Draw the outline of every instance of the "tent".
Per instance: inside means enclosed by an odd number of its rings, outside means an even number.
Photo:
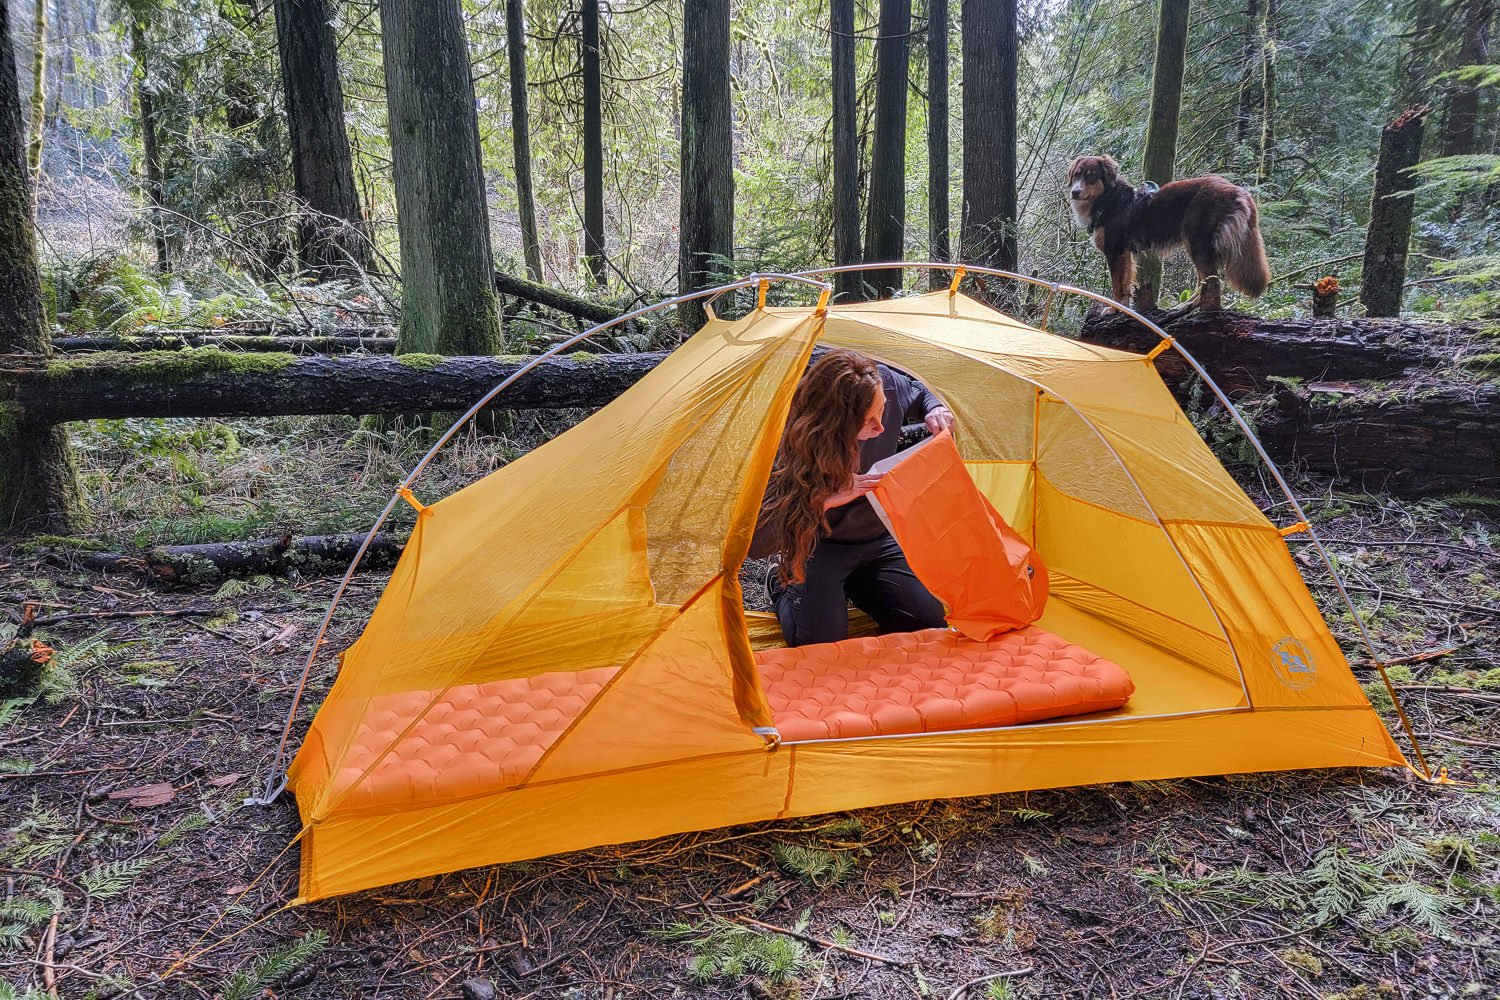
[[[406,493],[419,512],[411,538],[360,638],[342,654],[341,668],[292,765],[289,779],[302,815],[301,901],[437,873],[692,830],[916,800],[1115,781],[1300,768],[1403,765],[1404,758],[1370,705],[1299,575],[1283,535],[1216,460],[1145,356],[1093,346],[1027,326],[956,290],[844,306],[768,307],[708,323],[620,397],[559,437],[441,500]],[[922,377],[956,413],[964,464],[989,503],[1046,558],[1052,591],[1039,627],[1128,669],[1136,691],[1124,707],[1066,720],[1000,727],[779,743],[754,651],[781,643],[774,617],[744,611],[739,576],[792,394],[816,344],[852,348]]]

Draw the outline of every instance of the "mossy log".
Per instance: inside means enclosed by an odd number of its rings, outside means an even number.
[[[326,575],[343,572],[365,538],[364,532],[267,539],[246,541],[163,546],[127,553],[50,549],[45,552],[48,561],[58,565],[133,576],[155,584],[187,586],[216,583],[226,578],[260,575],[283,576],[295,571],[303,575]],[[361,562],[361,569],[379,569],[393,567],[406,541],[404,535],[379,532]]]
[[[288,415],[398,413],[462,410],[534,358],[511,356],[446,358],[412,353],[388,357],[298,357],[284,353],[242,353],[202,349],[192,351],[89,355],[63,359],[10,359],[0,363],[0,398],[29,422],[52,424],[85,419],[140,417],[234,417]],[[599,406],[614,398],[661,362],[662,354],[601,355],[578,354],[545,360],[507,389],[495,403],[498,410]]]
[[[63,353],[176,351],[199,347],[216,347],[228,351],[283,352],[301,355],[365,353],[394,353],[396,341],[394,328],[369,328],[369,333],[329,335],[283,336],[236,335],[164,332],[160,334],[128,336],[86,335],[53,338],[53,350]]]
[[[1393,319],[1268,319],[1226,310],[1214,313],[1193,313],[1163,328],[1203,365],[1220,385],[1229,391],[1261,391],[1274,379],[1314,380],[1319,379],[1360,380],[1397,378],[1423,370],[1437,370],[1454,365],[1478,340],[1478,327]],[[1126,315],[1112,312],[1104,316],[1092,315],[1085,323],[1079,336],[1088,342],[1144,354],[1160,343],[1158,334]],[[1173,350],[1158,358],[1156,366],[1170,384],[1187,374],[1188,367]],[[1166,313],[1147,314],[1160,323]]]
[[[597,324],[610,321],[620,315],[617,310],[609,306],[577,296],[554,287],[498,271],[494,275],[495,288],[498,293],[515,297]]]
[[[1494,431],[1500,420],[1500,384],[1404,380],[1380,386],[1352,383],[1314,383],[1305,387],[1277,386],[1273,406],[1256,413],[1256,430],[1264,445],[1277,460],[1366,491],[1411,495],[1474,494],[1500,497],[1500,435]]]

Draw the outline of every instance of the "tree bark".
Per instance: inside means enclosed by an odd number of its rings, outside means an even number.
[[[50,350],[42,306],[40,277],[37,269],[29,178],[25,157],[25,130],[20,105],[10,26],[9,0],[0,0],[0,275],[0,353],[48,354]],[[16,528],[62,532],[74,530],[81,518],[73,456],[64,430],[28,419],[7,385],[0,384],[0,531]]]
[[[900,260],[904,258],[906,117],[910,54],[911,0],[881,0],[878,33],[875,48],[876,72],[876,101],[864,251],[866,260]],[[886,297],[903,288],[903,272],[899,269],[864,270],[864,281],[873,286],[878,297]]]
[[[54,549],[46,552],[47,561],[70,569],[78,568],[139,577],[146,583],[168,586],[191,586],[217,583],[226,578],[259,575],[288,575],[292,570],[304,575],[329,575],[344,572],[367,535],[363,532],[328,535],[266,539],[247,541],[158,546],[138,552],[118,553]],[[405,544],[406,537],[388,532],[378,533],[360,562],[360,569],[382,569],[394,566]]]
[[[1221,386],[1232,392],[1261,393],[1274,384],[1273,379],[1326,380],[1382,380],[1451,367],[1482,341],[1480,325],[1441,326],[1418,321],[1353,318],[1271,320],[1235,311],[1206,314],[1193,313],[1166,326],[1167,331],[1204,366]],[[1143,354],[1158,346],[1159,335],[1127,316],[1112,312],[1088,317],[1078,336],[1087,342]],[[1190,369],[1175,351],[1168,350],[1154,361],[1168,383],[1185,382]]]
[[[100,354],[49,362],[0,363],[0,392],[17,418],[44,425],[84,419],[150,416],[216,417],[461,411],[533,358],[510,356],[450,357],[399,355],[392,357],[297,357],[287,354],[249,354],[203,349],[184,353]],[[507,410],[598,406],[614,398],[659,363],[664,354],[645,353],[621,355],[576,355],[545,360],[502,393],[495,408]]]
[[[382,37],[401,258],[403,296],[399,338],[401,351],[472,355],[493,353],[500,343],[500,323],[493,283],[493,265],[477,125],[476,106],[460,0],[381,0]]]
[[[590,276],[595,284],[604,284],[606,279],[602,97],[599,0],[581,0],[581,50],[583,105],[583,133],[584,231],[585,259]]]
[[[46,117],[46,100],[45,96],[48,42],[47,33],[47,0],[35,0],[34,11],[32,78],[29,131],[26,160],[33,201],[37,194],[37,186],[40,180]]]
[[[158,272],[164,275],[171,272],[171,263],[165,213],[163,209],[163,174],[158,141],[158,121],[148,63],[148,54],[144,34],[144,13],[127,9],[130,25],[131,54],[145,171],[145,193],[151,208],[153,235],[156,252]]]
[[[715,259],[728,260],[733,257],[733,207],[735,186],[733,172],[733,124],[730,83],[730,0],[685,0],[681,127],[679,294],[712,286],[722,273]],[[690,330],[701,326],[706,318],[702,303],[696,300],[680,305],[677,316]]]
[[[859,158],[857,132],[855,0],[831,0],[832,152],[832,199],[834,261],[836,265],[856,264],[862,260],[859,220]],[[858,271],[849,271],[834,275],[835,290],[841,298],[862,298],[862,283]]]
[[[961,249],[965,261],[1015,272],[1018,262],[1016,225],[1017,205],[1017,0],[962,0],[963,118],[963,197]]]
[[[1361,302],[1369,316],[1396,316],[1400,312],[1415,198],[1410,170],[1420,159],[1424,121],[1430,109],[1420,107],[1406,110],[1383,129],[1373,188],[1360,294]]]
[[[950,261],[949,140],[949,25],[948,0],[928,0],[927,18],[928,78],[928,170],[930,259],[939,262]],[[946,287],[949,280],[947,273],[939,269],[930,269],[929,286],[933,291]]]
[[[1150,109],[1143,155],[1143,176],[1145,181],[1164,184],[1173,180],[1187,47],[1190,9],[1190,0],[1161,0],[1160,4]],[[1142,252],[1138,257],[1136,310],[1154,308],[1160,293],[1162,269],[1160,256],[1152,252]]]
[[[1262,185],[1269,183],[1274,174],[1275,164],[1276,61],[1279,38],[1277,19],[1277,0],[1267,0],[1263,33],[1262,58],[1262,105],[1260,145],[1257,176],[1258,183]]]
[[[1260,51],[1263,41],[1261,34],[1263,25],[1260,10],[1260,0],[1245,0],[1244,29],[1241,59],[1241,73],[1234,136],[1234,148],[1236,152],[1245,149],[1249,144],[1256,115],[1260,108],[1262,101],[1259,84],[1260,78]]]
[[[506,0],[506,23],[515,174],[523,252],[529,279],[540,283],[544,277],[532,179],[526,63],[526,37],[524,11],[524,0]]]
[[[1448,87],[1445,95],[1447,108],[1441,147],[1441,156],[1471,155],[1477,151],[1477,129],[1480,118],[1479,111],[1480,91],[1472,84],[1455,82]],[[1485,63],[1488,35],[1495,12],[1495,0],[1468,0],[1463,9],[1463,35],[1455,66],[1471,66]]]
[[[373,256],[353,171],[352,158],[344,117],[344,101],[338,70],[337,44],[327,0],[274,0],[274,10],[296,194],[304,206],[299,223],[299,259],[304,267],[325,279],[369,268]]]

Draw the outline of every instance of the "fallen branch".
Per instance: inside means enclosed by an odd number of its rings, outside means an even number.
[[[612,307],[580,297],[556,288],[498,271],[494,275],[496,292],[512,296],[595,323],[609,322],[620,314]]]
[[[972,979],[962,984],[956,988],[948,995],[947,1000],[959,1000],[968,989],[999,979],[1017,977],[1033,972],[1033,967],[1028,966],[1017,969],[994,973]]]
[[[56,565],[137,576],[158,584],[193,585],[217,582],[225,578],[258,575],[285,575],[294,571],[307,576],[343,572],[364,540],[365,533],[342,534],[186,545],[161,546],[134,553],[108,553],[49,550],[46,559]],[[393,566],[405,544],[405,537],[379,532],[359,565],[366,570]],[[184,611],[181,616],[194,616],[197,611]]]

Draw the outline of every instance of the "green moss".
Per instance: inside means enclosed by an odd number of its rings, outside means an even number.
[[[413,353],[403,353],[395,355],[396,362],[404,366],[418,370],[427,370],[435,367],[446,360],[445,356],[412,352]]]
[[[8,402],[0,402],[0,441],[14,434],[23,417],[24,411],[19,405]]]
[[[153,383],[176,383],[206,375],[222,373],[271,373],[285,369],[298,361],[293,354],[278,352],[238,352],[221,350],[217,348],[198,348],[184,351],[156,351],[127,354],[103,353],[53,360],[45,367],[48,377],[59,382],[93,373],[106,373]]]
[[[577,351],[570,355],[570,359],[576,363],[585,365],[598,363],[600,360],[600,355],[585,351]]]
[[[31,536],[18,545],[18,550],[29,553],[48,550],[64,550],[78,552],[94,552],[107,551],[109,547],[105,543],[92,539],[43,534]]]

